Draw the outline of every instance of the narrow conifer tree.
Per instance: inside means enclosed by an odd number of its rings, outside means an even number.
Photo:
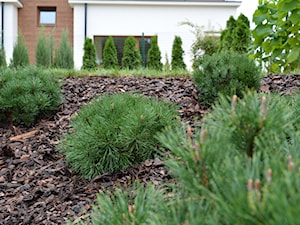
[[[181,69],[186,69],[186,66],[184,62],[183,57],[184,51],[182,47],[182,41],[180,37],[179,36],[175,36],[175,37],[172,48],[172,59],[171,64],[172,70]]]
[[[230,16],[226,23],[226,27],[221,33],[219,51],[226,51],[231,49],[232,48],[233,36],[234,29],[236,28],[236,21],[233,16]]]
[[[86,38],[84,45],[83,65],[82,68],[82,69],[91,70],[95,69],[97,67],[96,58],[96,50],[91,38]]]
[[[68,30],[66,30],[62,32],[59,48],[57,49],[55,57],[55,63],[57,68],[69,69],[73,69],[74,65],[73,56],[73,51],[70,43],[68,39]]]
[[[147,66],[150,69],[158,70],[161,71],[163,67],[163,65],[161,61],[161,54],[157,41],[157,37],[155,36],[151,38],[151,45],[149,51],[148,49]]]
[[[6,67],[6,58],[5,51],[3,47],[1,47],[0,50],[0,68]]]
[[[25,41],[24,42],[23,36],[20,32],[18,36],[17,42],[14,47],[13,51],[13,55],[11,63],[12,68],[13,67],[24,67],[29,65],[29,57],[28,52]]]
[[[114,42],[113,37],[111,36],[106,40],[103,52],[103,67],[106,69],[115,69],[119,67],[118,63],[117,52]]]
[[[242,53],[247,53],[248,51],[251,40],[250,24],[248,18],[244,15],[242,14],[241,13],[236,22],[236,26],[233,32],[232,50],[235,51]]]
[[[49,67],[51,62],[51,56],[49,40],[47,39],[45,34],[43,30],[41,30],[38,37],[38,41],[36,47],[35,55],[36,61],[36,65],[40,67]]]
[[[123,53],[122,62],[122,67],[125,69],[136,69],[140,67],[141,65],[141,55],[139,49],[136,48],[136,41],[134,37],[133,36],[129,36],[125,41]]]

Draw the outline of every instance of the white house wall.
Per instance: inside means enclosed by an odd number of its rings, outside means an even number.
[[[2,34],[4,38],[4,47],[6,55],[6,62],[9,64],[12,58],[13,51],[14,45],[16,42],[18,34],[18,7],[22,7],[21,3],[18,1],[11,0],[9,1],[4,1],[4,30],[3,34]],[[0,5],[0,24],[2,24],[2,5]]]
[[[190,27],[186,25],[180,25],[181,22],[188,21],[201,26],[205,26],[207,30],[212,30],[219,31],[225,27],[226,22],[230,15],[235,15],[238,5],[230,6],[218,6],[210,4],[204,5],[190,4],[182,5],[184,4],[173,5],[169,4],[165,5],[156,4],[152,5],[136,5],[132,4],[128,5],[124,4],[87,4],[87,37],[93,38],[95,35],[106,36],[141,36],[143,32],[145,36],[158,35],[158,43],[163,57],[162,62],[165,62],[165,55],[167,54],[170,62],[172,45],[175,35],[180,36],[183,42],[183,48],[185,52],[184,59],[190,69],[192,62],[191,63],[192,56],[190,50],[195,37]],[[84,36],[84,4],[74,4],[74,59],[76,68],[80,68],[82,63]]]

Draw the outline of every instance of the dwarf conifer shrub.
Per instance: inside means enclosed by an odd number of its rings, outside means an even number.
[[[19,34],[18,37],[16,44],[14,45],[13,54],[12,60],[10,65],[13,67],[17,68],[18,67],[24,67],[29,65],[29,57],[28,52],[25,41],[22,34]]]
[[[122,65],[123,69],[136,69],[140,67],[141,67],[141,55],[139,49],[136,48],[136,41],[134,37],[133,36],[129,36],[125,41],[122,60]]]
[[[148,49],[147,66],[150,69],[158,70],[161,71],[163,67],[163,65],[161,61],[161,53],[159,49],[159,47],[157,42],[157,38],[156,36],[151,38],[151,45],[149,51]]]
[[[27,67],[25,68],[16,70],[10,69],[1,70],[0,75],[0,113],[3,119],[13,122],[22,123],[29,126],[33,124],[37,119],[50,114],[52,111],[56,110],[62,101],[60,87],[58,80],[51,74],[45,71],[32,67]]]
[[[182,40],[179,36],[175,36],[172,47],[172,57],[171,64],[172,70],[182,69],[186,69],[186,66],[184,62],[183,57],[184,51],[182,47]]]
[[[82,68],[83,69],[91,70],[96,68],[97,67],[96,58],[96,50],[91,38],[86,38],[84,45],[83,65]]]
[[[6,67],[6,56],[4,48],[1,47],[0,50],[0,68],[2,68]]]
[[[113,37],[111,36],[110,36],[105,43],[105,44],[103,52],[103,67],[106,69],[114,69],[119,68],[118,60],[117,55],[117,50],[115,46]]]
[[[88,105],[82,108],[78,115],[74,119],[71,124],[74,130],[65,137],[60,146],[60,150],[66,155],[66,158],[74,170],[81,173],[83,177],[90,179],[99,174],[119,170],[152,157],[159,142],[155,138],[155,134],[163,129],[167,126],[173,126],[176,122],[176,108],[173,104],[158,100],[153,98],[149,98],[127,94],[117,94],[115,95],[103,95]]]
[[[242,54],[234,52],[227,52],[223,52],[214,54],[211,56],[205,55],[199,59],[197,65],[201,65],[194,71],[193,78],[195,83],[199,90],[201,95],[200,98],[204,100],[207,105],[212,104],[217,98],[221,94],[231,96],[235,94],[241,97],[243,92],[247,89],[251,89],[258,90],[260,82],[260,68],[255,65],[254,61],[250,60],[246,54]]]

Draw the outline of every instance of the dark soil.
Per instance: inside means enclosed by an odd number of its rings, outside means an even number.
[[[133,77],[119,78],[103,77],[68,78],[62,87],[64,96],[64,102],[56,114],[50,118],[39,121],[34,127],[29,128],[19,125],[0,123],[0,224],[62,224],[68,219],[79,216],[86,210],[90,209],[97,193],[101,190],[118,186],[127,186],[137,179],[145,183],[151,182],[157,184],[163,182],[170,181],[171,177],[160,159],[151,159],[121,171],[113,173],[102,174],[90,181],[81,178],[79,174],[74,174],[67,165],[63,156],[57,152],[55,147],[64,132],[68,132],[70,119],[79,110],[81,106],[88,103],[91,99],[100,94],[107,93],[111,94],[119,92],[137,92],[147,96],[151,96],[176,102],[179,106],[179,111],[182,121],[193,126],[195,119],[200,120],[207,111],[199,99],[199,93],[190,79],[182,78],[137,78]],[[289,75],[285,76],[270,76],[263,79],[261,86],[261,91],[278,91],[284,94],[289,94],[300,89],[300,75]]]

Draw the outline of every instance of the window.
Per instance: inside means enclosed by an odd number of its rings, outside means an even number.
[[[39,14],[39,25],[55,25],[56,23],[56,7],[40,7],[38,8]]]

